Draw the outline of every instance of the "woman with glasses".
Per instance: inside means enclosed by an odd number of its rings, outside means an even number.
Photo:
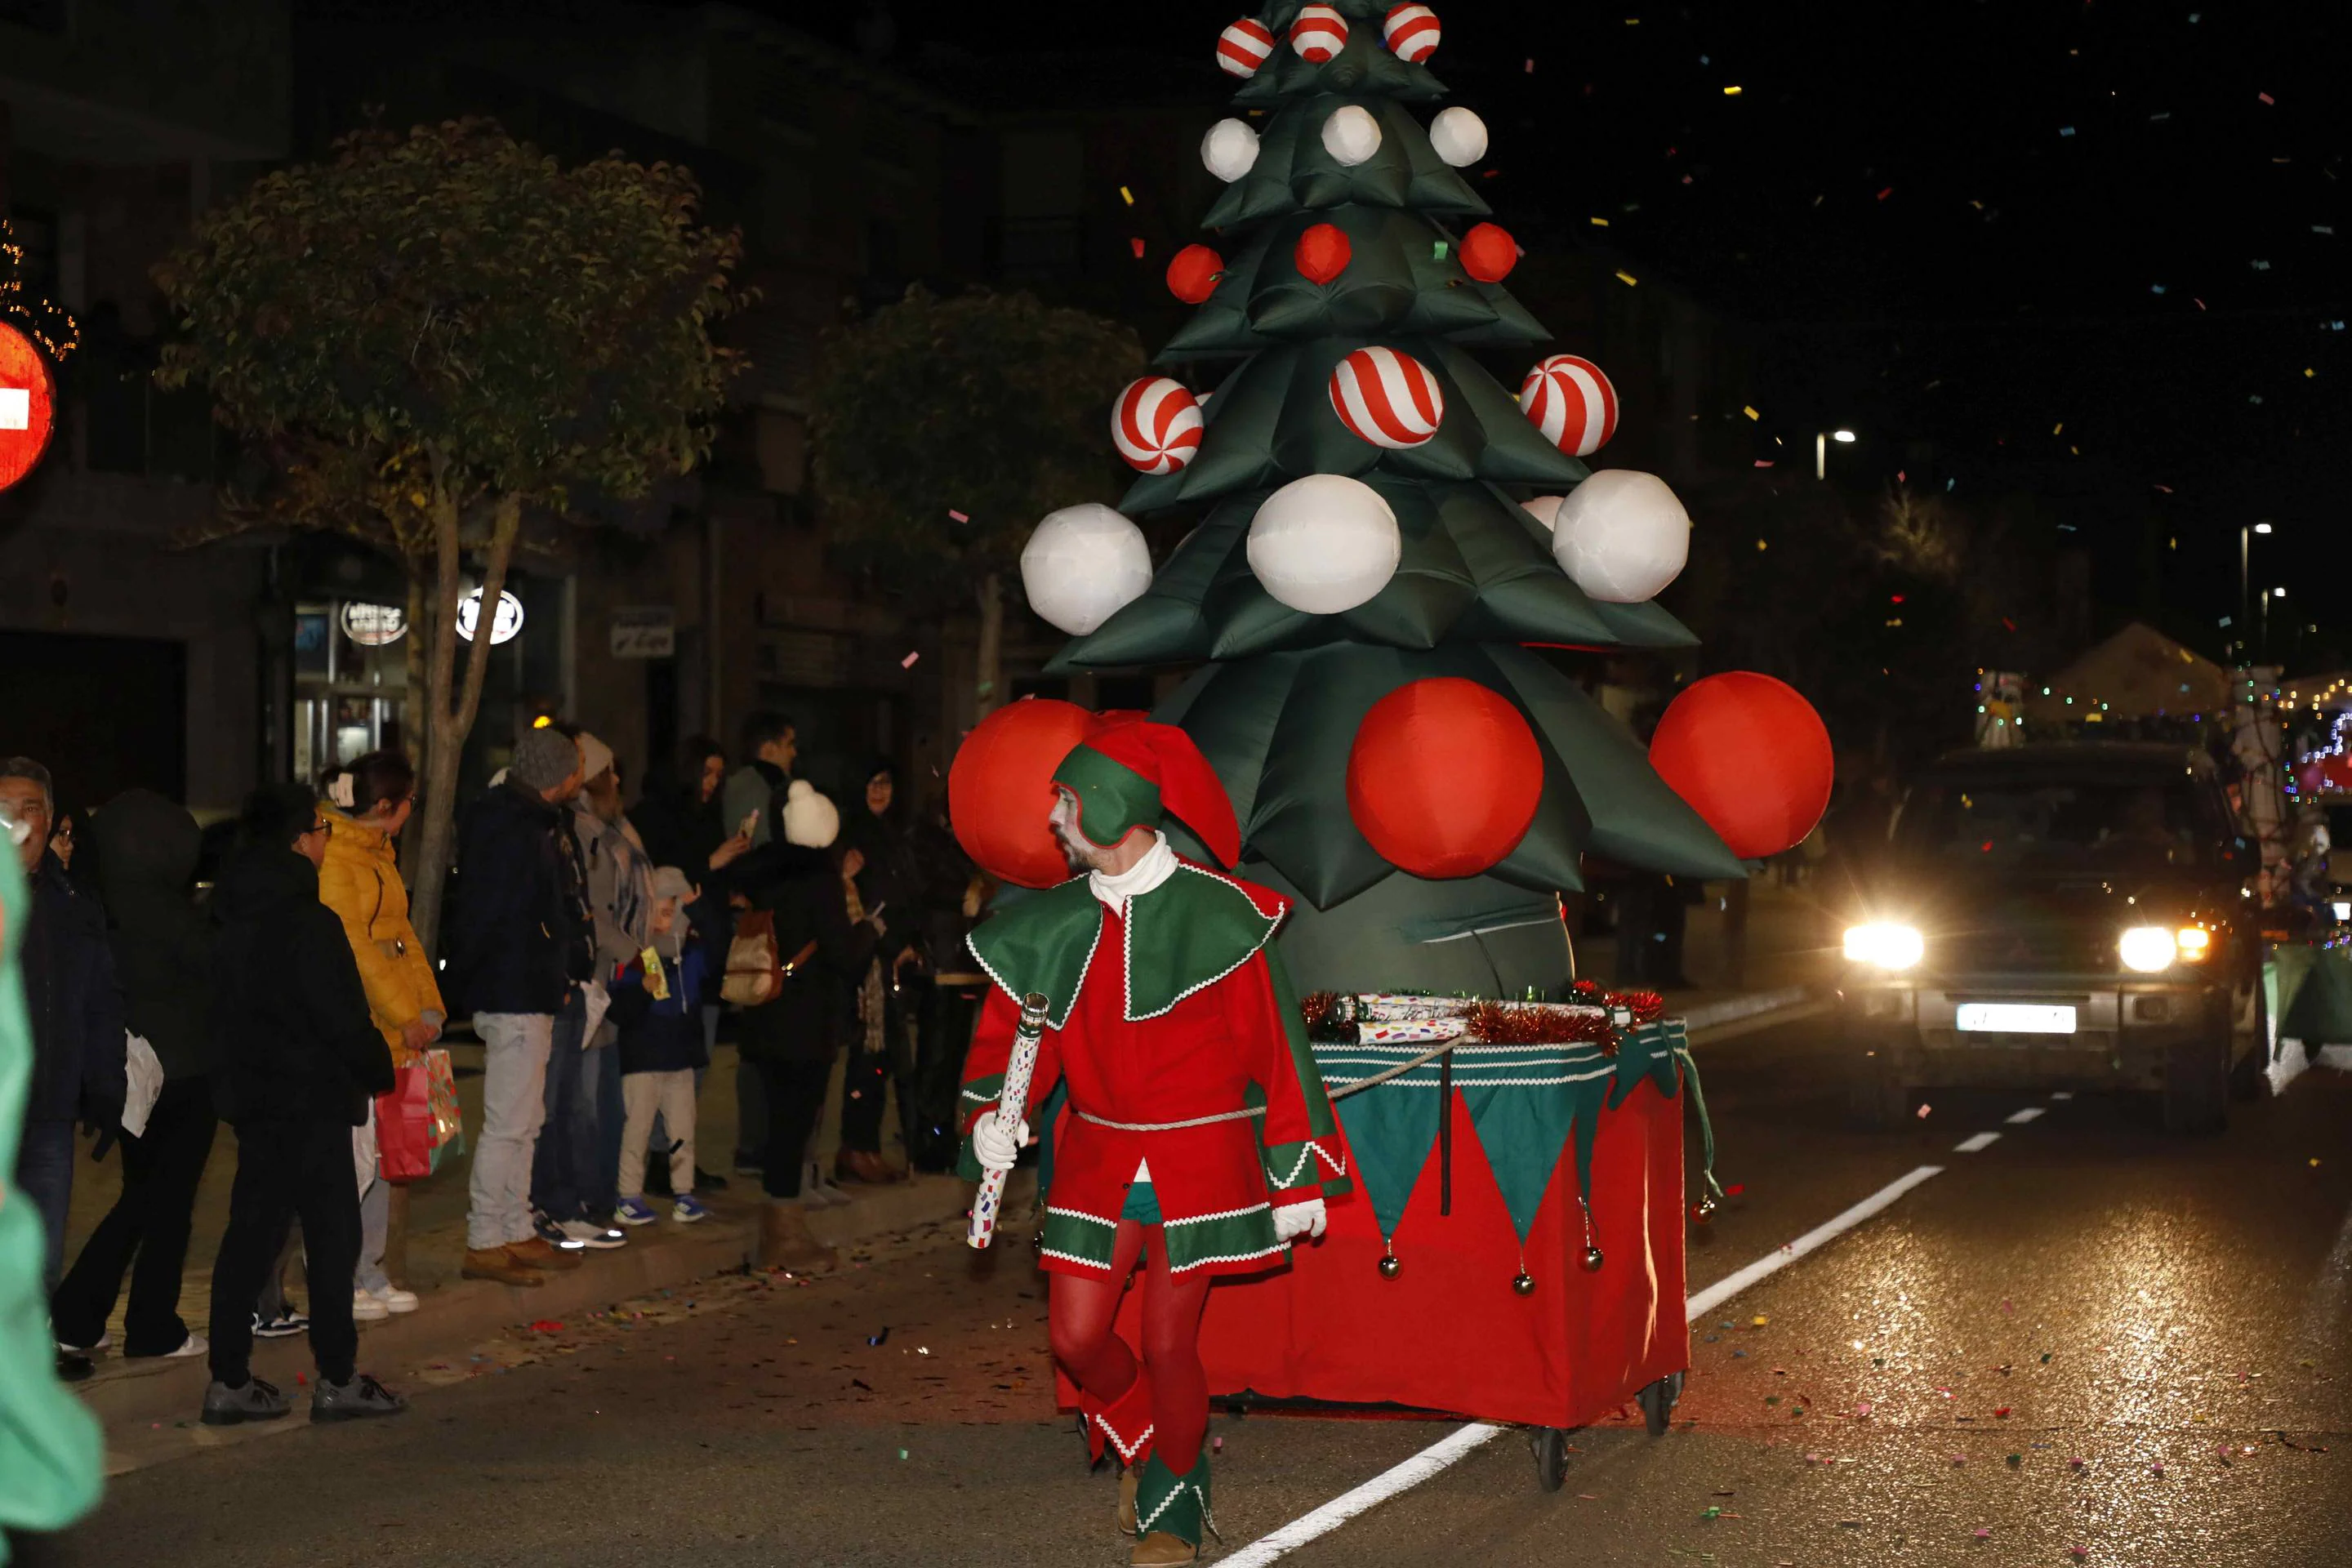
[[[439,1036],[446,1015],[432,966],[411,924],[407,895],[397,865],[396,838],[413,812],[415,779],[412,763],[397,752],[379,751],[360,757],[327,779],[328,802],[320,808],[329,831],[319,879],[320,899],[341,921],[365,989],[371,1015],[396,1068],[411,1065]],[[353,1317],[362,1322],[415,1310],[419,1298],[390,1279],[383,1268],[392,1188],[379,1177],[370,1183],[361,1199],[362,1242],[353,1292]]]

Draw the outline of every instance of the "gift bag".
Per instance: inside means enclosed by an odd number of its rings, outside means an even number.
[[[395,1087],[375,1100],[376,1137],[380,1169],[384,1179],[394,1184],[411,1183],[429,1175],[434,1168],[432,1089],[429,1068],[422,1062],[394,1068]]]
[[[467,1147],[450,1054],[446,1049],[434,1048],[423,1052],[423,1063],[428,1079],[429,1133],[432,1169],[436,1170],[445,1158],[463,1154]]]

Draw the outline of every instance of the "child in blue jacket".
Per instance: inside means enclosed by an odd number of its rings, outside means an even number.
[[[696,1074],[709,1062],[700,1014],[709,951],[684,910],[699,895],[684,872],[674,866],[656,869],[647,945],[638,958],[619,967],[611,984],[612,1015],[617,1025],[625,1118],[620,1156],[616,1218],[632,1226],[653,1223],[659,1214],[643,1196],[644,1173],[652,1125],[658,1115],[672,1141],[669,1154],[674,1220],[689,1224],[707,1218],[709,1211],[692,1195],[695,1173]]]

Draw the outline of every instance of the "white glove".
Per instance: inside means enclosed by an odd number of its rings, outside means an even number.
[[[1318,1238],[1324,1234],[1327,1224],[1327,1210],[1324,1199],[1318,1197],[1307,1201],[1281,1205],[1274,1209],[1272,1216],[1277,1242],[1286,1243],[1302,1235]]]
[[[1000,1124],[997,1110],[992,1109],[981,1114],[971,1131],[971,1144],[975,1158],[984,1171],[1009,1171],[1015,1165],[1020,1150],[1029,1142],[1030,1129],[1024,1120],[1009,1131]]]

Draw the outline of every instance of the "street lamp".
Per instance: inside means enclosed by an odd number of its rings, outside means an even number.
[[[1825,480],[1827,443],[1832,439],[1841,444],[1853,444],[1858,437],[1852,429],[1841,428],[1831,432],[1816,433],[1816,480]]]
[[[2260,619],[2260,657],[2267,661],[2267,623],[2270,605],[2273,598],[2283,600],[2288,592],[2284,586],[2276,586],[2262,600],[2262,612]]]
[[[2240,573],[2241,609],[2239,623],[2241,629],[2240,641],[2242,646],[2242,622],[2252,617],[2252,608],[2249,603],[2249,566],[2250,537],[2253,534],[2270,535],[2274,531],[2272,522],[2265,520],[2241,527]]]

